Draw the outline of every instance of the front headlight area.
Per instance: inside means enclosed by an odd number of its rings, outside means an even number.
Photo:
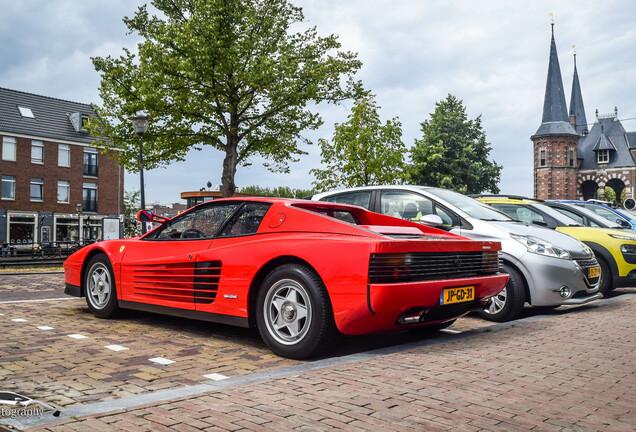
[[[527,250],[532,253],[563,259],[571,259],[569,252],[550,243],[542,239],[532,236],[509,233],[511,237],[526,246]]]

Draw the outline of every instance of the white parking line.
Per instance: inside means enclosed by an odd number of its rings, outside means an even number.
[[[228,377],[224,375],[216,373],[212,373],[212,374],[203,375],[203,377],[216,381],[227,379]]]
[[[52,330],[55,328],[48,326],[38,326],[37,328],[41,330]]]
[[[28,320],[20,318],[16,319],[12,319],[11,321],[16,322],[28,322]]]
[[[128,350],[130,349],[119,345],[107,345],[109,346],[105,346],[105,348],[115,351],[121,351]]]
[[[166,358],[160,357],[156,357],[158,358],[150,358],[149,361],[164,365],[168,365],[175,362],[175,361]]]
[[[6,301],[0,302],[0,304],[6,304],[21,303],[42,302],[50,301],[71,300],[76,300],[76,298],[74,297],[67,297],[63,298],[56,298],[42,299],[24,300],[20,300]]]
[[[66,336],[76,339],[84,339],[89,337],[84,335],[78,334],[71,334]]]
[[[450,334],[460,334],[463,332],[453,329],[442,329],[441,332],[444,332]]]

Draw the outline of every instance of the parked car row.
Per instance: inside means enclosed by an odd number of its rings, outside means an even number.
[[[312,196],[313,200],[326,201],[359,205],[373,211],[422,222],[473,239],[499,241],[502,245],[502,271],[511,276],[506,288],[491,300],[481,314],[484,318],[496,321],[507,321],[519,316],[525,303],[535,306],[556,306],[588,303],[613,288],[631,283],[636,273],[636,260],[632,261],[632,247],[636,253],[636,236],[621,229],[622,225],[599,218],[596,214],[588,216],[592,222],[592,216],[598,228],[585,228],[559,211],[559,204],[507,197],[481,197],[480,201],[452,191],[432,187],[414,186],[373,186],[326,192]]]
[[[222,199],[202,203],[169,220],[142,209],[137,216],[141,222],[155,222],[158,226],[141,237],[104,241],[83,248],[71,255],[64,264],[67,294],[85,298],[90,311],[99,318],[115,317],[121,309],[141,310],[248,327],[256,326],[266,344],[277,354],[292,358],[306,358],[323,352],[333,346],[339,333],[357,335],[404,329],[443,329],[471,310],[492,321],[505,321],[518,317],[526,304],[537,306],[580,305],[601,297],[603,292],[630,281],[636,264],[636,236],[615,222],[601,220],[593,211],[578,218],[592,222],[598,228],[584,228],[563,213],[559,203],[549,204],[517,198],[481,197],[487,204],[455,192],[437,188],[416,186],[375,186],[320,193],[307,200],[250,197]]]

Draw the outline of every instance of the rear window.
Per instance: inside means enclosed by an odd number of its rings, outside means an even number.
[[[359,225],[361,223],[357,219],[352,213],[348,211],[327,209],[312,209],[313,212],[321,214],[355,225]]]

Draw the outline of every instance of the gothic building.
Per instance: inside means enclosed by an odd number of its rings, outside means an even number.
[[[566,101],[554,36],[554,26],[552,26],[552,33],[547,81],[544,101],[542,121],[537,131],[531,138],[534,148],[534,197],[540,199],[605,199],[605,187],[611,187],[619,199],[624,189],[626,197],[634,197],[634,186],[636,182],[636,132],[626,132],[618,116],[617,108],[610,115],[599,115],[597,109],[595,122],[591,125],[587,123],[576,63],[576,53],[574,57],[574,71],[569,110],[566,105]]]

